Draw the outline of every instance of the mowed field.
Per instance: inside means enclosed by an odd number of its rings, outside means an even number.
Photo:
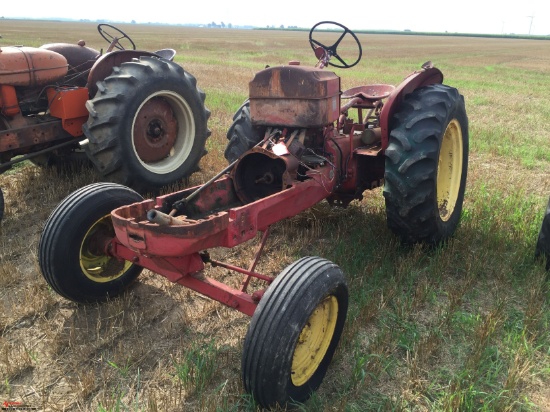
[[[320,388],[307,403],[294,408],[307,411],[550,411],[550,288],[543,262],[534,262],[534,248],[550,190],[550,41],[484,38],[358,34],[363,47],[363,60],[350,70],[334,70],[342,79],[342,89],[377,83],[399,84],[403,78],[429,60],[444,73],[445,83],[458,88],[465,98],[470,125],[470,155],[467,187],[461,224],[452,240],[435,249],[402,246],[386,226],[384,200],[380,189],[365,193],[365,198],[344,209],[332,209],[324,202],[295,217],[275,225],[257,271],[274,275],[301,256],[316,255],[336,262],[345,272],[351,292],[347,324],[336,355]],[[17,401],[44,411],[254,411],[259,409],[243,389],[240,376],[242,346],[250,318],[146,270],[124,296],[102,304],[79,305],[61,298],[48,287],[37,264],[37,246],[43,225],[52,210],[67,195],[81,186],[101,180],[93,171],[82,169],[65,175],[26,163],[0,176],[7,208],[0,229],[0,402]],[[212,113],[208,124],[212,132],[199,172],[166,192],[206,181],[227,165],[222,153],[233,114],[247,97],[249,80],[266,65],[284,64],[293,59],[312,66],[316,63],[305,32],[230,30],[119,24],[140,49],[153,50],[170,47],[178,51],[175,60],[196,77]],[[85,40],[88,46],[99,49],[108,47],[92,23],[0,21],[0,46],[15,45],[39,46],[46,43]],[[229,250],[213,250],[213,256],[244,267],[254,254],[254,242]],[[206,268],[208,276],[224,278],[228,274],[220,268]]]

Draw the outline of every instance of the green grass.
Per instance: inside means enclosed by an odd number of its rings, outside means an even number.
[[[183,355],[183,359],[173,361],[173,365],[176,372],[176,376],[182,383],[185,389],[202,393],[207,386],[211,381],[216,371],[216,349],[213,342],[200,346],[195,344]]]
[[[534,241],[539,228],[540,209],[537,198],[520,192],[504,199],[503,193],[489,192],[486,186],[470,190],[470,202],[456,237],[445,246],[432,250],[408,249],[392,243],[392,238],[373,234],[367,229],[373,226],[373,218],[367,214],[350,213],[349,221],[323,226],[325,237],[339,237],[354,227],[364,227],[365,231],[354,231],[353,237],[347,236],[345,244],[337,243],[318,253],[340,264],[349,277],[352,295],[347,332],[342,343],[344,352],[353,354],[349,360],[340,355],[335,362],[341,367],[344,363],[351,372],[347,385],[342,384],[336,391],[346,400],[363,384],[360,406],[356,405],[357,400],[350,401],[349,410],[426,408],[430,410],[537,410],[522,390],[536,369],[534,359],[546,358],[539,376],[547,380],[550,376],[548,372],[550,339],[548,333],[550,315],[548,283],[540,268],[532,260]],[[393,382],[401,387],[396,393],[406,393],[408,397],[397,401],[380,395],[380,389]],[[368,324],[369,336],[360,330]],[[499,216],[491,212],[498,208]]]

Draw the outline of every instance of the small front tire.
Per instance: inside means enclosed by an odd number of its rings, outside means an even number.
[[[290,265],[278,276],[268,289],[259,304],[252,318],[244,343],[242,363],[242,375],[245,389],[264,407],[284,406],[291,402],[302,402],[308,399],[321,383],[326,373],[335,351],[344,327],[348,304],[348,290],[344,276],[340,268],[330,261],[317,257],[305,257]]]
[[[115,236],[110,213],[115,208],[144,200],[139,194],[128,188],[114,183],[96,183],[84,187],[72,193],[59,204],[47,220],[39,242],[39,263],[42,274],[52,289],[65,298],[78,302],[97,302],[116,296],[126,289],[128,285],[134,281],[143,269],[126,261],[122,261],[105,253],[103,246]]]

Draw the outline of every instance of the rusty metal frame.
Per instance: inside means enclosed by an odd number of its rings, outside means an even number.
[[[252,316],[265,289],[258,290],[251,294],[247,293],[246,289],[251,279],[256,278],[264,281],[269,285],[274,278],[253,271],[260,257],[269,234],[269,229],[263,233],[261,241],[248,270],[223,262],[211,259],[207,252],[195,253],[181,257],[164,257],[140,255],[120,243],[115,239],[109,239],[106,247],[107,253],[120,259],[126,260],[166,277],[169,281],[179,284],[248,315]],[[205,268],[204,263],[209,263],[214,267],[218,266],[245,275],[240,290],[206,276],[202,275],[200,271]]]
[[[0,153],[12,152],[12,156],[27,153],[32,150],[38,145],[45,144],[60,140],[64,138],[75,138],[63,130],[61,119],[50,118],[50,119],[41,123],[36,123],[17,128],[0,131]],[[79,141],[75,139],[75,144]]]
[[[163,276],[172,282],[180,284],[251,316],[265,290],[261,290],[251,293],[246,292],[252,277],[265,281],[268,285],[275,278],[255,272],[255,268],[262,253],[269,234],[269,227],[274,223],[297,214],[326,198],[333,192],[336,182],[333,167],[328,164],[318,170],[308,172],[315,176],[305,181],[294,181],[293,186],[277,193],[247,204],[234,207],[222,212],[214,212],[198,220],[186,219],[182,225],[164,225],[150,222],[143,217],[153,208],[160,210],[170,195],[157,197],[155,201],[149,200],[121,207],[111,212],[116,237],[108,241],[105,250],[109,255],[132,262]],[[263,232],[260,243],[247,270],[224,262],[211,259],[205,250],[212,247],[232,247],[254,238],[258,232]],[[199,274],[206,262],[245,275],[238,289]],[[208,192],[200,195],[209,198],[217,198],[233,186],[230,174],[216,180]],[[199,187],[182,192],[191,193]]]

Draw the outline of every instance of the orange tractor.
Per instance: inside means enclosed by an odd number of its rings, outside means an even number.
[[[205,142],[210,133],[206,125],[210,114],[204,104],[205,94],[197,87],[195,78],[173,61],[175,50],[164,49],[153,52],[137,50],[135,44],[127,34],[109,24],[100,24],[97,31],[110,44],[104,53],[85,46],[82,40],[75,44],[61,43],[47,44],[37,48],[17,46],[0,46],[0,172],[6,171],[14,164],[28,159],[42,166],[61,165],[77,161],[90,161],[106,180],[122,183],[140,191],[153,190],[184,178],[197,169],[199,161],[205,153]],[[0,220],[3,213],[4,200],[0,187]]]
[[[468,155],[468,123],[464,100],[457,89],[443,84],[443,73],[428,62],[397,85],[364,85],[341,91],[339,76],[324,67],[350,68],[359,62],[363,51],[356,35],[346,27],[334,22],[320,22],[311,29],[308,37],[318,62],[313,68],[295,62],[262,70],[249,82],[249,98],[235,115],[227,136],[229,141],[225,154],[231,164],[203,185],[146,200],[126,186],[109,183],[90,184],[65,198],[47,219],[39,244],[39,264],[45,280],[61,296],[79,302],[97,302],[120,294],[145,268],[253,317],[244,341],[241,371],[245,389],[265,408],[306,400],[322,383],[344,328],[348,304],[348,287],[342,270],[334,263],[315,255],[301,258],[284,269],[277,277],[255,270],[273,224],[299,213],[321,201],[343,207],[363,197],[363,192],[383,185],[388,225],[405,243],[439,243],[452,236],[460,220],[466,182]],[[258,246],[246,268],[214,259],[207,250],[218,247],[230,248],[257,237]],[[240,276],[225,283],[202,272],[206,265],[222,267]]]

